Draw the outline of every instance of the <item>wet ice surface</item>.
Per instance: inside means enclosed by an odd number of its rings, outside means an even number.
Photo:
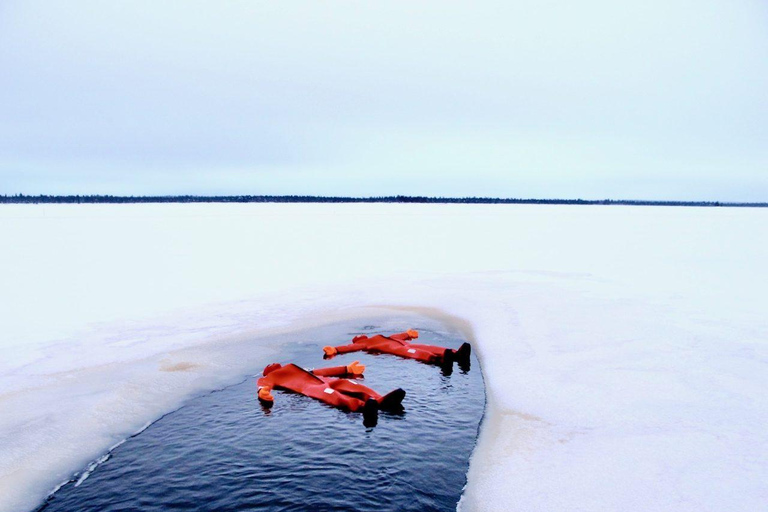
[[[354,353],[323,362],[320,344],[310,343],[284,354],[283,363],[293,362],[308,368],[345,364],[358,359],[367,366],[364,383],[383,394],[400,386],[407,391],[404,414],[380,413],[376,427],[364,427],[361,414],[344,412],[307,397],[275,390],[275,403],[271,410],[264,409],[256,398],[256,377],[251,377],[238,384],[194,399],[113,450],[108,460],[96,468],[86,479],[75,485],[82,475],[58,491],[41,508],[47,512],[60,511],[270,510],[295,510],[454,510],[464,487],[470,454],[473,450],[485,403],[481,372],[474,354],[470,370],[455,367],[450,374],[437,367],[389,356]],[[446,332],[421,330],[421,342],[457,348],[464,341]],[[340,345],[356,333],[341,328],[338,339]],[[366,326],[357,332],[376,333],[378,326]]]

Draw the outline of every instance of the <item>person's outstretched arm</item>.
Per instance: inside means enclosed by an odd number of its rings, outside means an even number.
[[[408,329],[410,330],[400,333],[394,334],[389,336],[390,339],[401,341],[409,341],[413,339],[417,339],[419,336],[418,331],[412,329]]]
[[[367,335],[357,335],[352,340],[352,344],[348,345],[334,347],[328,346],[323,347],[324,355],[325,359],[331,358],[338,354],[342,354],[364,350],[368,347],[368,343],[369,339]]]
[[[360,361],[354,361],[348,365],[324,368],[320,368],[312,370],[312,373],[319,376],[336,377],[340,377],[349,375],[358,376],[362,375],[366,367],[358,362]]]
[[[364,344],[360,343],[351,343],[353,344],[335,347],[329,346],[322,347],[325,354],[324,357],[329,358],[334,356],[338,354],[342,354],[364,350],[366,348]]]

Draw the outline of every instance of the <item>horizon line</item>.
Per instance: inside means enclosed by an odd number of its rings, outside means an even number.
[[[206,203],[239,203],[262,202],[291,203],[323,203],[327,202],[346,203],[420,203],[447,204],[555,204],[600,205],[669,206],[742,207],[768,207],[768,202],[721,201],[717,200],[704,201],[629,199],[536,198],[524,198],[473,196],[427,196],[415,195],[353,196],[303,195],[295,194],[264,194],[260,195],[242,194],[217,195],[179,194],[147,195],[76,194],[43,194],[31,195],[19,193],[14,195],[0,194],[0,204],[67,204],[150,203],[182,203],[189,202]]]

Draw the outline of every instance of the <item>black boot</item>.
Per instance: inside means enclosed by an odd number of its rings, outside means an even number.
[[[392,391],[383,397],[379,403],[379,409],[387,411],[398,411],[403,409],[402,401],[407,393],[403,390],[399,388]]]
[[[375,399],[369,398],[366,402],[363,411],[363,422],[364,426],[369,427],[376,426],[378,417],[379,403]]]
[[[471,348],[470,344],[465,342],[458,349],[455,354],[455,360],[461,365],[465,365],[470,363]]]
[[[454,350],[448,348],[444,351],[440,365],[443,370],[449,374],[452,369],[454,360]]]

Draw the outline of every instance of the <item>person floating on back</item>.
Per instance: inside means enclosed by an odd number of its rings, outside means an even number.
[[[379,409],[396,412],[402,410],[402,402],[406,392],[399,388],[383,396],[371,389],[353,380],[362,376],[365,366],[356,361],[348,365],[310,370],[306,370],[294,364],[281,365],[277,363],[270,364],[263,370],[263,377],[258,379],[258,398],[263,405],[271,406],[274,400],[272,389],[284,389],[317,399],[335,407],[355,412],[362,411],[365,425],[374,425]]]
[[[409,343],[420,336],[416,330],[411,329],[405,332],[389,336],[377,335],[370,337],[363,335],[356,336],[352,340],[352,344],[334,347],[328,346],[323,347],[325,354],[324,358],[331,358],[338,354],[343,354],[358,351],[365,351],[371,353],[384,353],[417,360],[428,363],[449,366],[455,361],[462,365],[468,365],[472,348],[468,343],[464,343],[456,350],[443,347],[429,345]]]

